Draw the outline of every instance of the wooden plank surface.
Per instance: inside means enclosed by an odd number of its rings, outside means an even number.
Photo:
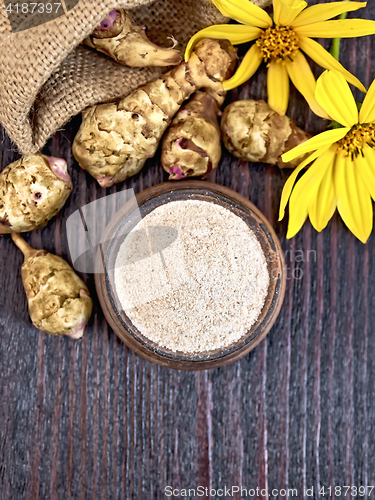
[[[365,245],[354,239],[336,214],[326,230],[318,235],[308,223],[293,240],[285,240],[286,222],[277,222],[277,214],[281,191],[288,174],[273,167],[240,162],[225,152],[220,165],[211,178],[251,199],[271,221],[282,243],[288,268],[287,292],[280,316],[265,341],[241,360],[226,367],[204,372],[188,373],[162,368],[141,359],[122,344],[106,324],[97,301],[92,275],[83,275],[94,298],[94,311],[86,336],[80,341],[51,337],[34,329],[29,319],[20,276],[21,255],[8,236],[0,237],[0,364],[0,496],[1,500],[40,499],[62,500],[79,499],[166,499],[164,488],[229,487],[237,485],[247,488],[298,488],[298,498],[304,498],[303,489],[314,487],[316,493],[322,486],[375,485],[375,287],[373,279],[375,268],[375,236]],[[71,142],[79,126],[80,118],[75,118],[48,142],[45,152],[67,158],[75,188],[70,200],[58,216],[45,228],[28,235],[31,244],[61,255],[69,261],[65,224],[67,217],[81,206],[104,194],[95,181],[78,168],[71,155]],[[367,85],[375,76],[375,37],[343,42],[341,61]],[[108,189],[107,194],[131,187],[137,192],[166,179],[156,157],[150,161],[140,174],[119,186]],[[311,114],[296,91],[292,90],[290,115],[311,133],[321,131],[325,125]],[[265,73],[264,69],[247,85],[233,92],[229,99],[265,96]],[[18,157],[5,134],[0,146],[1,169]],[[371,2],[360,16],[375,19],[375,5]],[[271,494],[255,498],[283,498]]]

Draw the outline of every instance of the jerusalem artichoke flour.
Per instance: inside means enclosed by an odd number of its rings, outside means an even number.
[[[142,219],[125,239],[118,252],[114,277],[118,298],[127,316],[143,335],[161,347],[186,353],[199,353],[224,348],[239,340],[256,321],[260,314],[266,298],[270,279],[265,255],[254,233],[242,219],[229,210],[211,202],[196,200],[172,201],[155,209]],[[135,257],[140,251],[142,236],[150,248],[150,257],[139,260]],[[167,246],[161,241],[151,241],[150,234],[172,243]],[[151,228],[163,226],[165,231],[152,232]],[[154,254],[152,249],[164,249]]]

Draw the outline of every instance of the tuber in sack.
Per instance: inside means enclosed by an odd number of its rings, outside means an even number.
[[[35,153],[42,148],[49,137],[72,117],[90,105],[115,99],[124,96],[139,86],[157,77],[162,70],[153,68],[127,68],[80,44],[113,8],[128,8],[137,22],[147,27],[147,34],[152,41],[162,46],[171,46],[172,42],[167,38],[173,36],[178,40],[178,48],[182,50],[190,37],[197,31],[209,25],[226,21],[209,0],[158,0],[152,3],[148,0],[98,0],[62,1],[64,13],[47,22],[35,26],[41,19],[27,14],[15,16],[13,11],[18,0],[0,0],[0,121],[22,154]],[[53,0],[52,5],[59,0]]]

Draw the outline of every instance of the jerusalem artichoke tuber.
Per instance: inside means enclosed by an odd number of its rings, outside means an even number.
[[[172,48],[162,48],[152,43],[145,34],[145,30],[134,22],[129,12],[122,10],[112,10],[90,36],[84,40],[85,44],[109,56],[119,63],[131,67],[162,66],[167,66],[179,64],[181,60],[180,53]]]
[[[140,171],[147,159],[155,155],[160,139],[184,100],[188,99],[192,93],[201,88],[210,89],[220,96],[225,95],[222,83],[233,68],[236,60],[235,50],[228,41],[206,39],[198,43],[188,62],[184,62],[154,81],[140,87],[119,102],[92,106],[83,113],[83,121],[73,144],[73,153],[79,164],[95,178],[102,187],[108,187]]]
[[[47,224],[47,222],[61,210],[72,190],[72,183],[68,173],[66,161],[59,158],[50,157],[40,154],[33,154],[21,158],[4,169],[0,175],[0,234],[15,232],[22,232],[34,230]]]
[[[269,107],[264,101],[248,100],[240,100],[232,103],[225,108],[221,120],[222,139],[227,150],[236,157],[248,161],[275,164],[282,168],[293,168],[300,163],[301,157],[286,164],[281,159],[282,154],[308,139],[310,135],[298,127],[289,117],[280,115]]]
[[[221,155],[221,148],[220,129],[217,117],[224,100],[224,95],[219,96],[214,93],[199,91],[178,111],[164,136],[162,144],[161,161],[163,167],[170,175],[169,180],[177,180],[192,176],[200,176],[208,173],[218,165]]]
[[[19,234],[12,233],[12,238],[17,247],[23,252],[25,259],[21,269],[22,280],[28,301],[29,313],[35,327],[51,335],[65,335],[75,339],[81,338],[92,311],[92,301],[88,290],[85,284],[74,272],[70,265],[60,257],[43,250],[36,250],[29,246]]]

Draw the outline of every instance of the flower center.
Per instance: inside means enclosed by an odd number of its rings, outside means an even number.
[[[264,60],[266,62],[272,59],[276,62],[282,61],[286,58],[292,59],[298,50],[299,49],[298,38],[297,34],[289,26],[276,26],[267,28],[259,37],[256,42],[260,50]]]
[[[370,147],[375,148],[375,124],[371,123],[366,124],[360,124],[354,125],[350,131],[346,134],[344,138],[337,142],[339,149],[343,152],[344,156],[351,156],[352,159],[360,154],[363,156],[363,152],[362,150],[365,144],[368,144]]]

